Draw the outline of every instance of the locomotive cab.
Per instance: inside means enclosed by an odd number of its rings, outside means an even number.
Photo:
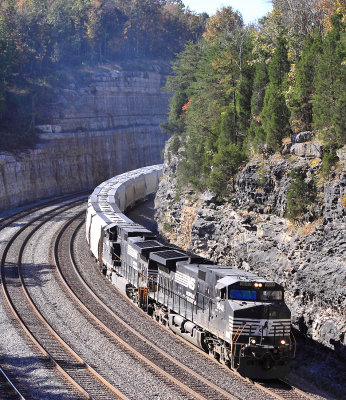
[[[223,288],[218,288],[221,293],[226,293],[228,308],[228,314],[232,352],[234,356],[232,361],[234,368],[250,377],[252,375],[258,378],[269,379],[273,377],[285,376],[289,370],[289,360],[292,354],[293,346],[291,342],[290,317],[290,312],[284,301],[283,287],[275,283],[258,279],[254,281],[239,280]]]

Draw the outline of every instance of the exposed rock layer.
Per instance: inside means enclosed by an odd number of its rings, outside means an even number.
[[[161,151],[167,138],[158,125],[167,118],[169,94],[163,91],[164,76],[155,71],[143,72],[123,72],[108,70],[79,78],[79,85],[72,84],[67,88],[57,89],[52,102],[42,104],[40,108],[40,121],[47,126],[46,131],[51,132],[52,125],[57,133],[41,134],[41,144],[34,149],[18,155],[0,154],[0,211],[42,198],[95,187],[101,182],[124,171],[159,163],[161,159]]]
[[[346,226],[345,211],[346,189],[346,177],[344,171],[335,173],[334,178],[325,184],[321,191],[319,202],[314,211],[322,216],[318,220],[310,223],[306,221],[296,226],[283,217],[286,209],[286,197],[291,179],[287,173],[294,167],[300,166],[310,177],[319,170],[320,160],[295,159],[289,162],[284,160],[262,162],[258,161],[250,163],[238,174],[235,195],[223,203],[218,203],[212,193],[195,194],[192,190],[178,191],[175,173],[178,161],[177,157],[169,154],[166,149],[163,179],[156,197],[157,219],[160,231],[171,241],[183,248],[187,248],[220,264],[232,265],[274,280],[286,287],[286,300],[292,312],[293,325],[313,339],[329,347],[345,351],[346,339],[345,335],[346,323],[344,311],[346,306],[346,266],[344,256],[346,248],[345,231]]]

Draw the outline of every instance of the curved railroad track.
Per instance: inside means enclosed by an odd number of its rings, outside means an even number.
[[[194,396],[211,399],[236,398],[248,398],[252,396],[263,399],[268,398],[293,399],[302,400],[310,397],[298,392],[291,386],[289,391],[286,384],[283,388],[277,387],[275,392],[257,384],[256,388],[260,389],[260,397],[253,392],[254,385],[248,386],[248,381],[237,376],[241,381],[242,387],[240,396],[234,392],[234,387],[230,390],[202,374],[197,370],[186,365],[168,352],[154,343],[150,336],[139,333],[141,328],[125,322],[122,315],[118,315],[117,311],[119,307],[112,307],[111,303],[103,298],[102,294],[95,289],[94,280],[87,282],[88,274],[83,277],[75,257],[74,244],[76,235],[83,225],[84,221],[75,220],[70,227],[71,232],[66,240],[62,240],[60,254],[70,253],[70,261],[67,266],[60,265],[62,277],[85,308],[92,312],[96,320],[112,335],[118,340],[120,335],[125,339],[120,338],[123,344],[135,350],[138,358],[153,368],[157,367],[159,373],[163,371],[169,372],[171,378],[165,374],[165,378],[170,379]],[[219,376],[223,375],[234,380],[236,375],[222,366],[211,361]],[[57,263],[59,263],[59,251],[56,247],[55,256]],[[135,312],[142,314],[149,319],[145,314],[134,306]],[[153,330],[158,328],[155,322]],[[209,357],[204,362],[210,363]],[[66,224],[67,231],[70,224]],[[126,298],[124,302],[130,302]],[[104,286],[107,281],[103,280]],[[172,335],[170,331],[167,335]]]
[[[79,204],[85,204],[85,198],[55,207],[32,219],[26,223],[11,237],[3,251],[1,262],[1,281],[4,296],[13,314],[24,331],[43,355],[46,363],[56,368],[69,383],[73,385],[84,398],[95,399],[126,398],[71,349],[59,336],[47,322],[35,305],[27,289],[22,273],[22,258],[24,250],[32,236],[48,221],[62,213]],[[28,211],[8,219],[4,225],[9,226],[13,221],[28,215]],[[11,251],[19,254],[16,265],[12,262],[8,262],[8,256]],[[43,206],[39,206],[36,210],[41,210]],[[78,394],[73,394],[78,398]]]
[[[25,399],[24,397],[17,388],[15,384],[12,381],[7,375],[5,371],[0,367],[0,398],[3,400],[15,400],[19,399],[23,400]]]
[[[108,342],[110,347],[128,356],[137,363],[138,371],[149,371],[162,385],[158,390],[157,399],[281,399],[301,400],[315,398],[282,383],[268,384],[253,383],[239,376],[213,360],[197,349],[155,322],[116,290],[101,274],[96,264],[86,251],[87,245],[81,230],[84,222],[84,205],[72,203],[54,207],[54,200],[48,204],[54,208],[48,211],[42,209],[48,205],[37,205],[33,211],[41,214],[17,225],[21,225],[11,237],[2,253],[1,268],[1,285],[18,322],[40,349],[44,361],[48,368],[54,368],[59,370],[71,392],[75,394],[72,398],[87,398],[104,399],[121,398],[135,399],[155,398],[151,395],[135,391],[133,380],[127,382],[123,375],[118,382],[116,376],[118,372],[107,373],[107,368],[102,368],[102,360],[98,363],[94,357],[85,362],[77,349],[69,335],[62,334],[62,322],[50,317],[44,305],[36,296],[30,264],[24,261],[25,253],[30,253],[30,240],[47,224],[57,218],[67,220],[56,234],[52,248],[52,254],[60,276],[60,292],[55,291],[49,296],[69,297],[89,325],[85,329],[97,329]],[[9,384],[2,379],[0,370],[0,398],[3,388],[9,399],[34,398],[12,378],[14,389],[7,390]],[[26,210],[0,221],[0,230],[28,217],[32,210]],[[108,360],[108,355],[103,355],[105,364],[113,362]],[[11,257],[11,261],[7,261],[9,253],[13,253]],[[16,377],[15,372],[9,371],[10,375]],[[12,261],[16,256],[16,266]]]

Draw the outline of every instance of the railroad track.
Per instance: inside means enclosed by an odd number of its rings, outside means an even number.
[[[154,373],[158,374],[167,382],[178,387],[187,396],[182,398],[191,398],[203,400],[210,399],[215,399],[219,400],[226,399],[230,399],[234,400],[238,398],[213,384],[191,370],[153,344],[127,324],[119,317],[106,305],[99,298],[85,281],[79,273],[74,258],[72,249],[74,237],[74,233],[70,240],[61,246],[61,239],[66,229],[74,222],[78,225],[75,231],[84,224],[84,219],[81,221],[69,221],[61,231],[55,246],[55,262],[67,287],[83,309],[94,321],[104,329],[111,338],[121,345],[135,357],[139,362],[144,363],[146,368],[150,368]],[[59,261],[61,255],[69,253],[73,269],[68,265]]]
[[[274,399],[272,398],[297,400],[312,398],[292,388],[282,387],[264,387],[257,383],[249,383],[242,378],[245,392],[255,386],[262,391],[263,395],[239,397],[219,387],[183,364],[154,344],[149,342],[147,337],[140,335],[133,327],[126,323],[108,307],[99,298],[87,284],[80,275],[72,252],[74,236],[84,221],[84,210],[83,217],[77,215],[66,224],[58,235],[54,251],[58,266],[62,269],[62,279],[66,279],[81,308],[86,312],[90,309],[93,315],[88,317],[93,319],[95,324],[104,331],[106,335],[129,352],[142,364],[149,368],[167,384],[177,389],[183,399],[234,399],[243,398]],[[44,339],[40,349],[50,364],[55,366],[68,379],[75,374],[74,386],[87,398],[126,398],[124,394],[117,389],[107,388],[107,382],[102,383],[103,377],[94,378],[91,366],[66,347],[62,339],[50,338],[55,336],[44,317],[36,314],[34,320],[32,308],[34,305],[21,274],[21,260],[25,246],[33,234],[46,222],[55,215],[65,212],[71,207],[72,203],[67,206],[44,213],[21,228],[12,238],[8,244],[10,248],[16,240],[26,230],[31,230],[22,241],[19,252],[17,274],[12,266],[6,270],[6,256],[9,250],[6,246],[1,264],[1,279],[4,284],[3,289],[10,288],[9,292],[13,297],[15,311],[19,311],[18,320],[25,325],[34,342],[38,339]],[[0,230],[29,214],[32,210],[26,210],[0,221]],[[62,253],[69,251],[71,262],[75,269],[72,270],[67,262],[60,262]],[[9,389],[10,399],[21,398],[15,389]],[[2,382],[0,373],[0,398],[2,388],[9,388],[8,383]],[[69,229],[74,232],[69,239],[65,240],[64,235]],[[92,386],[95,382],[101,389],[100,393]],[[84,382],[85,375],[89,380],[91,375],[93,383]],[[226,369],[222,366],[215,363],[215,368]],[[34,207],[39,210],[47,205]],[[136,398],[127,393],[128,398]],[[38,223],[33,228],[28,226]],[[92,389],[86,390],[90,384]],[[55,365],[54,360],[60,362]],[[24,307],[20,309],[23,302]],[[233,374],[230,370],[226,372]],[[300,397],[295,396],[300,393]]]
[[[8,377],[4,370],[0,367],[0,398],[3,400],[19,400],[17,399],[25,400],[25,398],[21,393],[14,382]]]
[[[271,380],[273,381],[261,382],[262,383],[257,382],[253,382],[253,384],[259,387],[264,391],[271,394],[277,399],[282,400],[282,399],[289,400],[316,400],[316,398],[302,391],[288,383],[282,380]]]
[[[4,295],[12,312],[23,329],[47,360],[52,365],[59,371],[69,383],[73,385],[84,398],[95,399],[127,399],[121,392],[110,384],[78,355],[60,338],[35,306],[25,285],[21,272],[21,261],[24,249],[33,234],[52,218],[79,204],[85,203],[85,198],[82,200],[72,201],[67,205],[58,206],[44,213],[25,224],[14,234],[5,247],[1,261],[1,278]],[[18,260],[16,267],[6,261],[7,256],[13,245],[17,246],[20,241]],[[19,213],[19,215],[9,219],[3,226],[13,223],[14,219],[23,217],[23,213]]]
[[[210,381],[178,361],[153,343],[149,343],[147,338],[140,334],[132,327],[124,322],[122,318],[117,315],[104,303],[80,274],[74,255],[73,246],[76,233],[84,223],[84,220],[78,223],[78,216],[75,221],[67,223],[65,229],[67,230],[70,225],[73,232],[70,236],[69,242],[61,240],[62,244],[58,243],[55,250],[55,259],[61,273],[62,278],[70,288],[76,298],[80,303],[107,332],[119,341],[131,351],[135,351],[136,356],[152,368],[156,369],[164,378],[168,379],[196,398],[219,399],[227,398],[232,399],[239,398],[231,393],[219,387]],[[262,392],[269,394],[273,398],[300,400],[310,398],[309,396],[303,396],[303,392],[299,393],[292,387],[289,391],[286,383],[284,387],[275,387],[276,391],[268,389],[261,385],[257,384],[256,387],[260,388]],[[70,253],[70,260],[73,268],[66,264],[59,262],[59,244],[60,246],[60,254]],[[243,384],[247,383],[243,377]],[[261,398],[265,398],[264,393]]]

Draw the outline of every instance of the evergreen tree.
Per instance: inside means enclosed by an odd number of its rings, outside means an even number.
[[[314,179],[312,179],[308,182],[305,181],[306,175],[301,171],[297,168],[298,169],[293,169],[290,173],[290,177],[293,179],[290,185],[289,190],[287,194],[287,202],[286,211],[285,215],[288,219],[293,220],[307,212],[316,199],[317,192],[316,185]]]
[[[283,137],[287,136],[290,131],[289,118],[290,114],[285,101],[284,92],[287,87],[287,74],[290,68],[287,55],[286,42],[282,35],[279,35],[276,48],[268,69],[269,75],[269,83],[265,92],[264,105],[261,114],[261,119],[266,137],[266,142],[268,147],[273,150],[277,150],[281,143]]]
[[[295,77],[295,84],[290,102],[290,107],[292,114],[292,119],[299,128],[301,130],[312,130],[312,98],[314,91],[314,87],[313,83],[319,56],[320,56],[322,44],[322,39],[320,34],[317,30],[313,36],[307,36],[302,50],[301,57],[296,66]]]
[[[241,63],[239,83],[238,82],[236,93],[237,112],[238,132],[238,142],[240,138],[243,141],[249,127],[251,120],[251,99],[253,87],[254,71],[254,66],[249,63],[252,55],[252,40],[244,34],[244,41],[242,45],[241,58]]]
[[[236,118],[235,111],[234,107],[232,103],[230,103],[226,110],[221,113],[220,122],[220,131],[219,136],[217,142],[218,148],[225,147],[231,143],[237,143],[237,135]]]
[[[252,94],[251,101],[251,113],[253,116],[257,116],[261,113],[264,103],[265,90],[268,83],[269,82],[267,66],[265,62],[261,62],[256,64],[255,69]]]
[[[341,146],[345,143],[345,107],[346,77],[344,61],[346,52],[344,40],[342,39],[341,32],[342,29],[340,16],[336,15],[332,19],[333,29],[327,33],[322,46],[323,51],[319,59],[316,76],[315,75],[314,83],[316,90],[313,100],[313,125],[315,129],[320,131],[322,137],[327,144]]]
[[[212,162],[213,166],[208,183],[208,187],[220,196],[222,196],[227,190],[227,186],[231,181],[234,189],[234,177],[242,163],[244,162],[246,158],[240,147],[237,144],[231,143],[229,145],[220,148],[218,153],[214,157]]]

